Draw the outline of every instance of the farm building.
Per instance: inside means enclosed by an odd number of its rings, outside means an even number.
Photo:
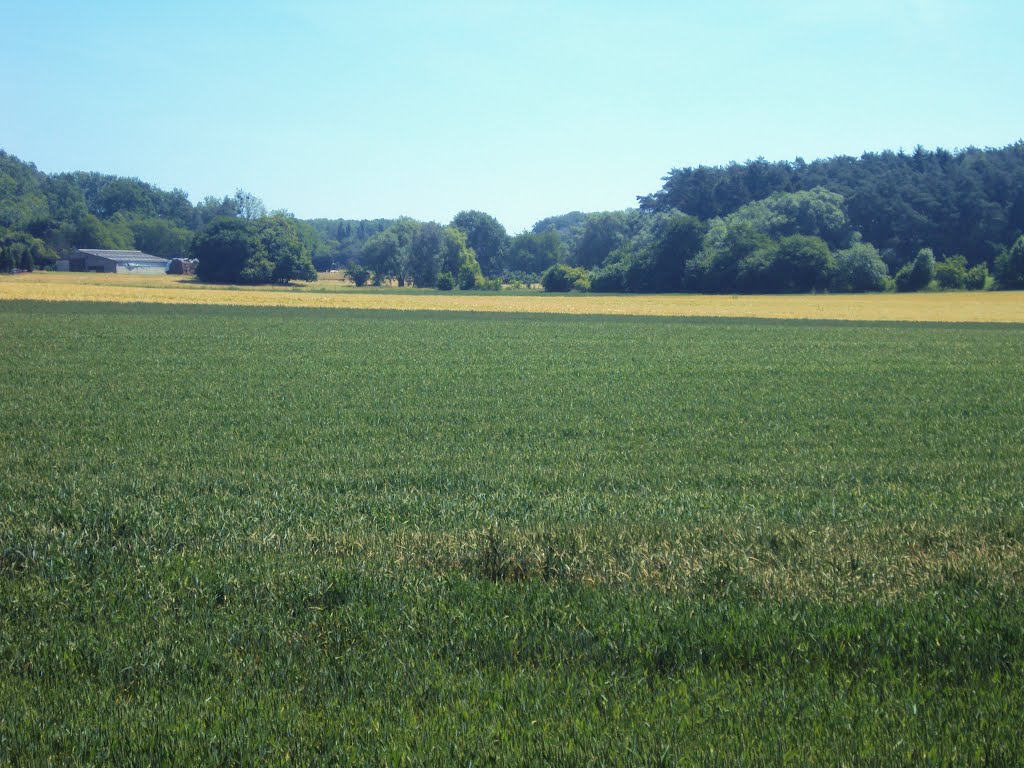
[[[62,271],[149,274],[162,274],[167,271],[169,260],[139,251],[87,249],[79,249],[70,257],[58,261],[57,270]]]

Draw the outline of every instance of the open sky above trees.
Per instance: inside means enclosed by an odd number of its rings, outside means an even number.
[[[1024,59],[1017,37],[1024,24],[1024,6],[1014,2],[947,0],[731,2],[439,2],[347,3],[185,2],[162,6],[115,1],[88,5],[42,1],[5,7],[0,62],[7,106],[0,113],[0,146],[50,172],[86,169],[142,178],[161,187],[184,189],[193,202],[240,187],[259,195],[270,209],[287,208],[301,218],[413,218],[446,222],[462,209],[488,210],[513,233],[565,210],[621,210],[658,187],[670,168],[755,159],[812,158],[913,147],[1003,146],[1020,139],[1024,102],[1016,97]]]

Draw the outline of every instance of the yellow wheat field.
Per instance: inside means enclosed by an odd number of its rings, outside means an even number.
[[[1024,323],[1024,292],[977,292],[894,294],[762,296],[645,295],[508,294],[504,293],[444,293],[430,290],[392,289],[359,290],[336,281],[286,287],[241,288],[205,285],[181,276],[139,276],[104,274],[37,272],[0,278],[0,300],[86,301],[128,303],[196,304],[369,309],[623,315],[852,320]]]

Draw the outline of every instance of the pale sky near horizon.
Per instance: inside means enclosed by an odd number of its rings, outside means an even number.
[[[1024,138],[1024,45],[1024,3],[978,0],[661,1],[554,0],[534,1],[249,2],[18,2],[0,0],[1,148],[49,172],[86,170],[134,176],[167,189],[180,186],[194,201],[242,188],[302,218],[388,218],[404,215],[445,222],[463,208],[493,213],[513,234],[551,214],[631,207],[638,196],[655,191],[670,168],[751,159],[804,159],[913,147],[1003,146]]]

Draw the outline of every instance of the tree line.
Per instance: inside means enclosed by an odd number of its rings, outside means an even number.
[[[224,282],[278,282],[315,276],[315,271],[346,270],[354,281],[446,288],[497,288],[503,283],[543,284],[547,289],[616,292],[774,292],[912,290],[928,288],[1024,287],[1024,141],[1003,148],[870,153],[812,161],[769,162],[762,159],[726,166],[673,169],[657,192],[639,197],[636,209],[594,213],[572,212],[539,220],[531,229],[511,236],[494,216],[478,210],[462,211],[446,224],[402,218],[369,220],[329,219],[299,220],[284,211],[268,212],[260,199],[244,191],[191,203],[183,190],[165,191],[138,179],[84,172],[48,174],[0,150],[0,271],[51,267],[58,256],[80,248],[138,249],[166,258],[199,258],[199,278]]]

